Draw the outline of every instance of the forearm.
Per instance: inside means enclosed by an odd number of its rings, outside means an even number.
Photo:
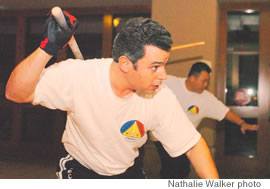
[[[226,119],[238,125],[240,125],[244,123],[244,120],[243,120],[236,114],[230,110],[229,110],[225,117]]]
[[[48,54],[44,51],[42,49],[38,48],[30,55],[17,65],[15,69],[12,72],[7,83],[6,90],[6,98],[13,101],[21,103],[26,102],[31,102],[33,99],[34,91],[36,86],[38,82],[42,71],[52,56]]]
[[[230,110],[229,111],[226,115],[225,117],[230,121],[240,126],[240,129],[243,134],[245,134],[245,131],[248,130],[253,131],[257,131],[259,127],[258,125],[254,124],[249,124],[247,123],[236,114]]]
[[[219,178],[219,176],[214,162],[210,151],[207,144],[203,138],[201,136],[201,138],[198,143],[189,150],[186,154],[195,169],[196,173],[198,174],[200,178],[207,179],[215,179]]]

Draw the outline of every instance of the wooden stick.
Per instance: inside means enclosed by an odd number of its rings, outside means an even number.
[[[53,16],[57,22],[62,28],[67,29],[68,27],[68,25],[67,24],[61,8],[59,7],[53,7],[51,11]],[[73,53],[75,57],[75,58],[80,59],[84,59],[82,54],[76,41],[74,37],[75,36],[72,36],[69,42],[69,46]]]
[[[203,41],[199,42],[198,42],[182,45],[174,46],[171,48],[172,52],[173,50],[177,50],[185,48],[193,47],[196,46],[203,45],[206,43]]]

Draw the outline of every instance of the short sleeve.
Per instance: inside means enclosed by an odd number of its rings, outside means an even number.
[[[218,120],[219,121],[223,120],[224,119],[226,115],[229,110],[230,109],[219,100],[211,93],[207,91],[206,92],[208,96],[207,104],[208,108],[207,107],[206,117]]]
[[[166,151],[173,157],[176,157],[186,152],[198,142],[201,136],[189,120],[182,109],[175,96],[171,91],[166,88],[165,87],[162,93],[157,95],[159,95],[155,110],[156,112],[156,123],[157,125],[151,132],[154,137],[161,142]]]
[[[59,109],[65,111],[71,110],[72,104],[73,94],[75,86],[75,81],[76,77],[74,74],[74,70],[76,65],[71,59],[69,60],[54,64],[47,68],[43,70],[39,81],[35,89],[34,98],[32,104],[35,105],[39,104],[48,108],[53,109]]]

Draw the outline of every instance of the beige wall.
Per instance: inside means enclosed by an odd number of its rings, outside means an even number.
[[[217,29],[218,3],[214,0],[170,0],[166,1],[162,0],[152,0],[152,18],[163,25],[171,32],[174,43],[173,46],[197,42],[204,41],[205,45],[192,47],[181,50],[176,50],[171,52],[171,55],[167,69],[168,74],[184,77],[186,76],[192,64],[196,61],[202,59],[211,60],[213,72],[211,78],[209,89],[211,92],[215,92],[215,70],[217,57],[216,53],[217,49]],[[200,126],[200,131],[207,141],[213,153],[215,150],[215,121],[209,120],[204,120]]]
[[[217,32],[217,2],[214,0],[171,0],[167,1],[161,0],[152,0],[152,18],[156,20],[166,27],[171,33],[174,42],[173,46],[181,45],[196,42],[205,41],[205,45],[187,48],[180,50],[172,51],[170,61],[173,64],[168,64],[167,68],[169,74],[173,74],[179,76],[185,76],[190,68],[191,63],[197,60],[202,59],[207,59],[215,62],[216,58],[217,36],[216,38]],[[212,65],[213,68],[216,65]]]

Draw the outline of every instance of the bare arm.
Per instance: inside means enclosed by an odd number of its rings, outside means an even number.
[[[230,110],[229,110],[225,117],[225,118],[234,123],[235,123],[241,127],[241,131],[244,135],[245,133],[245,131],[248,130],[257,131],[259,127],[257,126],[259,125],[253,124],[244,123],[246,122],[243,120],[236,114]]]
[[[13,71],[7,83],[6,90],[6,98],[13,101],[20,103],[31,102],[33,101],[34,93],[37,84],[40,78],[40,75],[45,66],[52,57],[52,56],[57,54],[68,42],[74,33],[78,26],[78,22],[76,18],[66,12],[63,12],[65,18],[68,24],[68,28],[61,28],[56,22],[52,15],[49,16],[46,22],[46,26],[44,29],[43,39],[40,44],[40,47],[38,48],[30,55],[17,65]]]
[[[6,90],[6,94],[5,94],[7,99],[20,103],[32,102],[35,88],[39,80],[40,76],[41,73],[45,66],[48,62],[51,59],[52,55],[50,55],[43,50],[39,48],[32,53],[32,54],[27,57],[15,67],[15,68],[12,72],[7,83]]]
[[[201,137],[197,144],[196,144],[186,153],[187,157],[188,157],[200,178],[207,179],[218,179],[219,177],[216,167],[209,149],[207,144],[203,138]]]

